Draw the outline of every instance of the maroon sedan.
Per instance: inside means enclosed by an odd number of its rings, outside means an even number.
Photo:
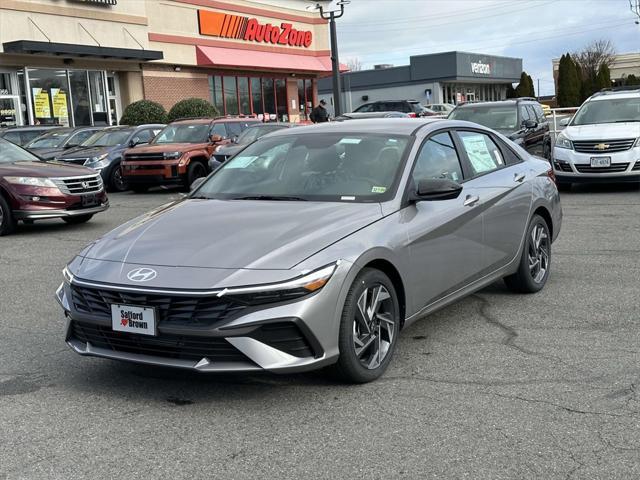
[[[22,148],[0,138],[0,236],[9,234],[14,230],[17,220],[32,224],[33,220],[59,218],[70,224],[86,223],[96,213],[106,210],[109,205],[100,173],[86,167],[60,164],[52,162],[45,162]]]

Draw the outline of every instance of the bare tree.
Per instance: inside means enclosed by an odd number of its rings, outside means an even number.
[[[358,57],[354,57],[350,59],[346,63],[350,71],[359,71],[363,69],[363,66],[361,62]]]
[[[615,49],[610,40],[602,39],[594,41],[581,50],[572,54],[572,58],[579,66],[582,71],[584,77],[589,78],[594,78],[601,67],[604,66],[610,67],[613,62],[615,55]]]

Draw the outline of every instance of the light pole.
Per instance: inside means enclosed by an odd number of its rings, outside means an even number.
[[[335,19],[340,18],[344,13],[344,6],[350,2],[350,0],[339,0],[336,4],[340,10],[332,10],[326,11],[324,7],[318,2],[315,7],[319,12],[322,19],[329,20],[330,26],[331,60],[332,60],[333,92],[334,117],[341,115],[341,98],[340,69],[337,41],[336,24]]]

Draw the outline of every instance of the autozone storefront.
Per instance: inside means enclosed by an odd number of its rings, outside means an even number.
[[[148,9],[150,49],[163,51],[163,62],[153,62],[143,66],[142,74],[145,98],[158,102],[168,109],[179,100],[192,97],[203,98],[214,104],[223,115],[254,115],[267,121],[297,122],[306,120],[317,98],[317,79],[331,74],[331,64],[326,23],[315,14],[245,1],[174,0],[159,3],[156,12]]]

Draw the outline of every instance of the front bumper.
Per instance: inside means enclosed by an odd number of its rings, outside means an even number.
[[[110,202],[106,201],[98,206],[94,207],[71,210],[54,209],[38,210],[15,210],[13,213],[14,217],[19,220],[30,220],[62,218],[66,218],[87,215],[92,215],[107,210]]]
[[[179,164],[179,160],[124,160],[121,165],[124,179],[131,184],[145,184],[149,185],[166,184],[176,184],[184,182],[187,172],[187,167]]]
[[[592,153],[581,153],[569,149],[554,147],[553,152],[553,164],[554,172],[560,183],[602,183],[631,182],[640,182],[640,147],[632,148],[622,152],[596,154]],[[593,168],[590,165],[591,158],[600,156],[611,157],[611,167],[599,168]]]
[[[194,299],[185,292],[170,306],[160,305],[158,296],[111,289],[124,287],[105,285],[98,288],[107,299],[116,294],[123,302],[135,298],[140,306],[155,304],[159,313],[158,334],[156,337],[112,331],[110,316],[83,311],[78,289],[96,289],[96,284],[78,279],[64,282],[55,294],[67,319],[65,341],[78,354],[152,365],[173,367],[203,372],[251,372],[255,371],[296,372],[319,369],[336,361],[338,354],[338,329],[342,307],[342,292],[349,270],[347,262],[338,266],[329,282],[320,290],[294,301],[249,307],[223,318],[209,322],[189,324],[189,318],[195,318],[198,307],[193,303]],[[215,304],[204,314],[215,316]],[[205,297],[202,301],[214,301],[215,298]]]

